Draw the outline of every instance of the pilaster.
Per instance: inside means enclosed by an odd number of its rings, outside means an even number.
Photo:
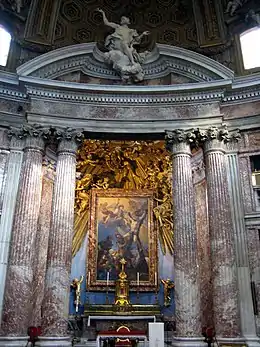
[[[59,142],[56,175],[54,186],[51,225],[48,249],[47,266],[45,282],[45,293],[42,308],[42,320],[43,336],[37,344],[39,346],[71,346],[67,333],[69,306],[70,271],[72,256],[72,241],[74,225],[74,210],[75,188],[76,166],[76,155],[77,145],[83,136],[82,133],[69,129],[55,132]]]
[[[174,235],[174,240],[175,250],[174,254],[175,274],[175,306],[176,328],[176,337],[173,341],[173,346],[200,346],[204,345],[201,336],[200,302],[199,283],[199,277],[197,255],[196,226],[195,207],[194,191],[192,175],[191,156],[190,144],[195,141],[196,137],[194,131],[175,130],[171,132],[166,132],[166,138],[167,146],[171,151],[173,155],[173,175],[174,223],[175,230]]]

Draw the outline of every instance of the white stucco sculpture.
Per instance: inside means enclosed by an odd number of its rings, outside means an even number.
[[[145,58],[148,52],[140,53],[136,52],[135,46],[139,44],[145,35],[149,35],[149,31],[145,31],[139,35],[137,31],[134,29],[129,28],[130,21],[128,17],[122,16],[121,19],[120,24],[109,22],[106,16],[104,11],[101,9],[96,9],[101,13],[103,17],[104,24],[114,29],[114,32],[106,37],[105,42],[105,47],[109,50],[105,55],[107,62],[112,65],[114,70],[120,75],[123,81],[127,81],[131,80],[135,82],[143,81],[144,77],[144,73],[141,65]]]

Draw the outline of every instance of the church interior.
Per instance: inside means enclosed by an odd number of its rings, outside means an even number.
[[[260,0],[0,0],[0,346],[99,347],[147,347],[260,346]]]

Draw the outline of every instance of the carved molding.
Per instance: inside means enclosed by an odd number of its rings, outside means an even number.
[[[63,48],[49,52],[34,59],[20,66],[17,70],[18,76],[33,76],[41,78],[55,78],[75,69],[82,68],[98,77],[105,78],[115,76],[112,70],[107,67],[104,63],[104,55],[101,51],[97,52],[97,48],[95,43],[88,43]],[[153,51],[147,59],[143,66],[146,74],[146,78],[156,78],[164,71],[171,71],[171,69],[180,74],[185,74],[195,81],[206,81],[219,80],[223,79],[228,80],[233,79],[234,73],[223,65],[203,55],[178,47],[164,45],[158,44],[158,51]]]

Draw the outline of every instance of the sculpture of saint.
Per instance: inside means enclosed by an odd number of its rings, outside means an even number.
[[[146,52],[139,54],[134,47],[134,46],[139,44],[144,36],[149,35],[149,31],[145,31],[139,35],[137,31],[134,29],[129,28],[130,22],[129,17],[122,16],[121,19],[120,24],[109,22],[106,16],[104,11],[101,9],[97,9],[102,15],[104,24],[114,29],[114,32],[106,37],[105,42],[105,46],[109,52],[105,54],[108,62],[113,65],[113,69],[116,70],[124,81],[129,80],[131,76],[135,82],[143,80],[144,74],[141,65],[140,65],[143,61],[148,52]]]

